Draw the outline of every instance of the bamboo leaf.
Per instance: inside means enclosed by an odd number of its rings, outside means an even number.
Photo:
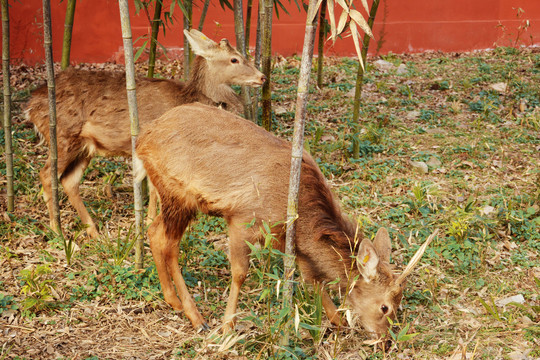
[[[332,0],[328,0],[327,3],[328,16],[330,21],[331,34],[331,38],[333,42],[335,42],[337,34],[336,33],[336,27],[334,9],[334,3]]]
[[[142,54],[145,49],[148,42],[148,38],[137,51],[134,56],[134,61],[135,63]]]
[[[276,16],[279,20],[278,6],[288,15],[290,15],[286,8],[283,4],[283,3],[277,0],[275,0],[274,3],[276,15]]]
[[[346,0],[335,0],[342,8],[348,12],[349,12],[349,7],[345,1]]]
[[[361,1],[364,8],[369,15],[370,11],[367,1],[367,0],[363,0]],[[352,0],[351,1],[352,3]]]
[[[317,10],[321,7],[321,4],[323,0],[317,0],[317,3],[315,9],[312,13],[313,14],[309,14],[308,22],[312,23],[314,19],[317,14]]]
[[[341,13],[337,28],[337,35],[341,34],[343,31],[347,23],[348,15],[348,14],[345,10]],[[331,1],[333,0],[329,0]]]
[[[296,333],[298,333],[299,329],[300,322],[300,318],[299,313],[298,306],[299,305],[295,304],[295,310],[294,325]]]
[[[362,58],[360,45],[359,36],[356,25],[354,21],[350,22],[350,29],[355,47],[361,67],[365,70],[363,60]]]
[[[370,27],[366,21],[361,14],[357,10],[351,9],[349,13],[349,14],[356,24],[370,37],[373,38],[373,35]]]

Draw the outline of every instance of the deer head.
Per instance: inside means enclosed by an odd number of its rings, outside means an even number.
[[[393,320],[401,301],[407,276],[411,274],[429,244],[439,231],[435,231],[417,251],[403,272],[399,275],[395,275],[390,264],[391,244],[387,229],[381,228],[377,233],[374,240],[365,239],[361,242],[356,262],[360,274],[350,293],[349,301],[355,311],[359,316],[359,320],[363,328],[367,330],[373,338],[378,338],[386,334],[389,327],[389,319]]]
[[[265,75],[259,71],[243,56],[235,49],[230,44],[227,39],[222,39],[219,44],[210,39],[201,32],[192,28],[190,31],[184,30],[184,33],[190,44],[195,54],[204,58],[208,63],[208,76],[215,81],[216,85],[225,83],[229,85],[233,84],[253,87],[257,87],[262,85],[266,79]]]

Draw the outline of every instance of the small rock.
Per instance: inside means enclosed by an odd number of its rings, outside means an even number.
[[[397,67],[396,74],[399,75],[404,75],[408,73],[407,67],[406,65],[402,63]]]
[[[169,337],[173,334],[169,331],[159,331],[157,332],[159,336],[164,337]]]
[[[509,359],[514,360],[528,360],[531,358],[529,358],[527,353],[524,353],[520,351],[514,351],[508,354]]]
[[[487,205],[481,209],[480,212],[482,214],[487,216],[495,211],[495,208],[491,206]]]
[[[387,61],[381,59],[379,60],[378,60],[373,63],[374,65],[379,71],[386,72],[394,68],[394,65],[391,63]]]
[[[419,161],[410,161],[410,164],[413,168],[413,170],[421,174],[427,174],[428,172],[428,166],[425,162]]]
[[[324,135],[321,137],[321,141],[326,142],[335,142],[335,137],[331,135]]]
[[[498,92],[505,93],[507,89],[507,84],[502,82],[501,83],[497,83],[489,85],[490,88]]]
[[[518,295],[512,296],[506,298],[500,299],[495,301],[495,304],[499,307],[503,307],[513,302],[520,304],[524,304],[525,302],[523,295],[519,294]]]
[[[430,167],[434,168],[438,168],[442,166],[442,162],[437,158],[433,156],[427,161],[427,165]]]
[[[408,120],[412,120],[417,119],[420,115],[420,111],[414,110],[415,111],[411,111],[406,114],[405,117]]]
[[[527,327],[532,326],[536,323],[527,316],[523,316],[519,318],[518,317],[519,326],[522,327],[526,328]]]
[[[288,112],[287,109],[281,106],[277,106],[279,107],[276,107],[274,111],[276,115],[282,115]]]

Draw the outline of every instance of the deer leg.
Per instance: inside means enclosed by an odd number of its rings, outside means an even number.
[[[147,178],[149,193],[148,211],[147,212],[146,224],[149,225],[153,222],[157,215],[158,197],[157,191],[151,182],[150,179]]]
[[[338,309],[331,298],[325,288],[320,287],[319,291],[322,297],[322,304],[329,319],[332,324],[336,326],[346,326],[347,324],[346,319],[340,316]]]
[[[50,225],[51,231],[57,232],[59,225],[56,220],[53,214],[52,205],[52,185],[51,172],[50,165],[51,167],[50,158],[48,158],[44,166],[41,170],[39,175],[42,184],[43,192],[43,199],[47,206],[49,214]]]
[[[230,241],[229,258],[231,266],[232,281],[227,305],[224,316],[223,324],[223,333],[230,332],[234,327],[236,311],[240,290],[240,289],[246,278],[249,268],[249,255],[250,251],[245,241],[250,239],[250,234],[246,234],[246,229],[241,225],[237,225],[229,224],[229,233]]]
[[[61,180],[64,190],[68,197],[69,201],[76,210],[83,224],[87,225],[86,231],[89,236],[94,239],[99,237],[99,233],[96,226],[82,200],[79,189],[80,182],[85,171],[91,159],[90,157],[81,157],[72,161],[69,166],[67,171],[62,174]]]
[[[178,245],[190,219],[178,219],[177,226],[182,228],[178,236],[173,238],[167,235],[162,216],[160,213],[156,218],[148,230],[148,235],[151,249],[158,273],[165,301],[174,309],[179,311],[183,310],[196,330],[203,330],[209,328],[204,319],[197,309],[196,305],[190,294],[182,276],[178,261],[179,246]]]

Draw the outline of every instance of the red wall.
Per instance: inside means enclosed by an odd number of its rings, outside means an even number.
[[[520,40],[527,45],[540,45],[540,0],[381,0],[374,31],[375,38],[371,46],[372,52],[387,53],[421,52],[428,50],[439,50],[447,52],[491,48],[497,45],[510,45],[511,34],[514,38],[518,28],[526,18],[530,21],[530,27]],[[76,11],[71,60],[75,62],[89,62],[122,61],[122,43],[117,0],[79,0]],[[14,63],[23,62],[31,64],[43,61],[42,0],[10,0],[11,57]],[[298,11],[295,4],[288,5],[290,16],[280,11],[280,19],[274,19],[273,34],[273,51],[286,56],[301,52],[305,25],[305,13]],[[226,36],[234,43],[232,11],[223,11],[215,0],[211,3],[205,24],[205,34],[216,40]],[[64,17],[67,1],[52,0],[52,15],[54,55],[56,62],[60,59]],[[177,7],[175,11],[176,20],[174,26],[168,29],[166,37],[159,41],[169,48],[178,50],[182,45],[181,26],[181,12]],[[351,37],[337,40],[335,46],[327,42],[326,47],[329,54],[350,56],[356,54]],[[132,26],[134,39],[149,32],[149,24],[145,13],[136,15],[131,7]],[[200,9],[195,9],[195,24],[198,24]],[[525,11],[520,18],[516,17],[518,7]],[[500,30],[499,22],[506,26],[506,31]],[[253,31],[251,45],[254,46],[255,35]],[[361,8],[359,0],[357,6]]]

